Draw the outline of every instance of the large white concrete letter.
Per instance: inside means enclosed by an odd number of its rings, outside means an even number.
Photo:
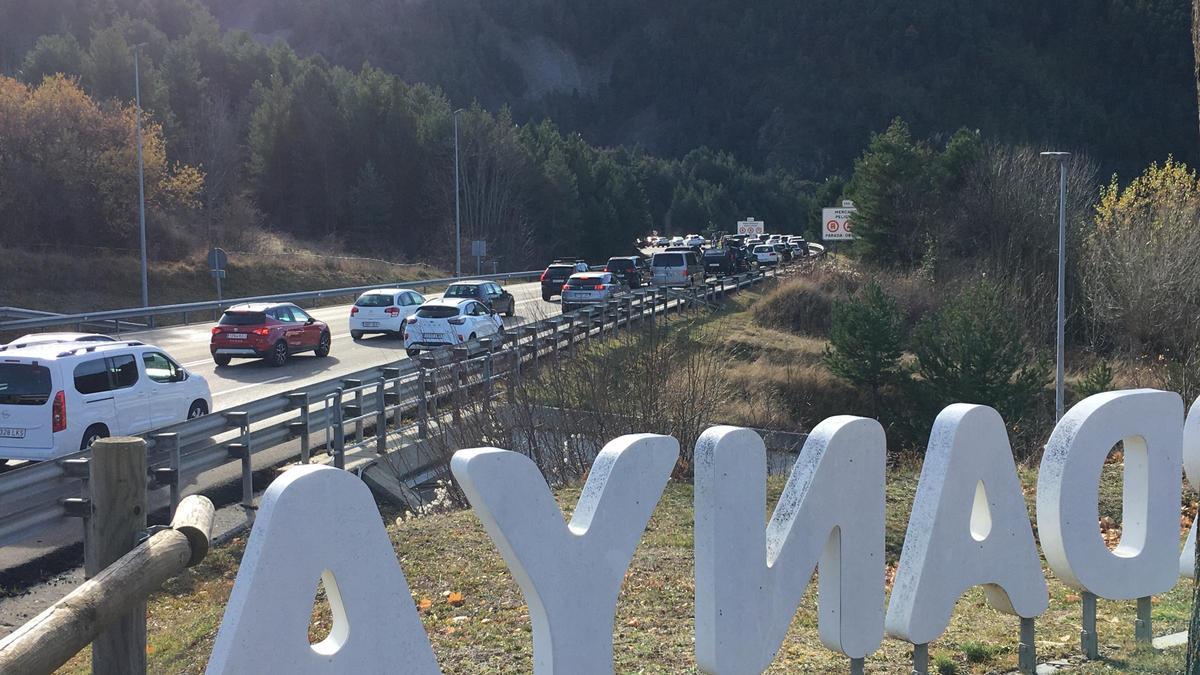
[[[720,674],[759,673],[769,666],[783,640],[819,561],[819,633],[824,645],[854,658],[874,652],[883,638],[885,437],[878,421],[841,415],[825,420],[810,433],[765,531],[766,458],[763,440],[752,430],[723,426],[708,429],[696,443],[695,461],[696,656],[701,671]]]
[[[1181,487],[1183,404],[1179,394],[1145,389],[1096,394],[1075,405],[1058,423],[1047,445],[1038,477],[1037,516],[1043,552],[1052,571],[1067,584],[1111,600],[1131,599],[1168,591],[1178,580],[1179,498]],[[1098,489],[1102,468],[1109,450],[1119,441],[1124,442],[1124,473],[1121,541],[1113,552],[1107,549],[1098,528]]]
[[[329,467],[309,465],[288,470],[270,485],[262,500],[215,643],[206,673],[403,673],[423,675],[440,672],[370,490],[352,474]],[[308,630],[318,579],[324,582],[334,621],[329,637],[316,645],[309,645]]]
[[[504,558],[528,602],[533,629],[534,672],[540,675],[587,675],[613,672],[612,641],[616,602],[628,565],[678,456],[678,441],[668,436],[641,434],[620,437],[607,444],[597,457],[568,526],[538,467],[524,455],[491,447],[456,452],[450,465],[474,510]]]
[[[1190,407],[1184,425],[1182,444],[1183,467],[1188,483],[1193,491],[1200,491],[1200,398],[1197,398]],[[1180,575],[1190,579],[1195,579],[1195,546],[1197,527],[1200,517],[1194,517],[1189,533],[1179,560]]]
[[[942,634],[948,625],[957,599],[969,588],[982,584],[989,603],[998,610],[1028,618],[1042,614],[1048,606],[1048,594],[1027,510],[1003,420],[993,408],[978,405],[954,404],[940,412],[932,429],[887,613],[887,633],[916,644],[928,643]]]

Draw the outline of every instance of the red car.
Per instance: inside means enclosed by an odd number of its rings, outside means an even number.
[[[227,366],[233,358],[262,358],[275,367],[284,365],[291,355],[312,350],[317,357],[325,357],[330,353],[331,335],[326,323],[316,320],[293,303],[254,303],[233,306],[225,311],[218,324],[212,330],[210,351],[217,366]]]

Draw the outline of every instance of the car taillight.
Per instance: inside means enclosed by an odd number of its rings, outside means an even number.
[[[448,320],[448,323],[452,325],[461,325],[465,324],[465,318],[461,317],[453,318]]]
[[[563,291],[564,291],[568,290],[569,286],[566,284],[564,284],[561,289]]]
[[[545,282],[548,278],[548,271],[545,271],[540,277],[540,281]]]
[[[350,316],[354,316],[358,313],[359,309],[357,306],[352,306],[352,307],[350,311]]]
[[[606,286],[604,284],[600,284],[593,287],[593,290],[605,290]]]
[[[398,316],[400,311],[398,307],[392,306],[393,307],[388,307],[385,311],[386,314],[391,317],[395,317]]]
[[[408,324],[416,324],[417,322],[417,318],[415,315],[407,318],[407,320],[406,320]]]
[[[216,335],[222,332],[222,330],[218,325],[217,327],[213,327],[211,331],[213,335]]]
[[[65,431],[67,424],[67,417],[65,392],[60,390],[55,395],[52,407],[52,431],[56,432]]]
[[[256,335],[263,336],[269,335],[270,331],[268,328],[263,327],[257,328],[251,332]]]

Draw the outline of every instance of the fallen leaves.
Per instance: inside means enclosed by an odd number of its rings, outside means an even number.
[[[464,596],[458,592],[450,592],[446,597],[449,604],[456,607],[464,604],[465,600]]]
[[[422,597],[418,602],[418,607],[419,611],[424,611],[430,609],[433,603],[429,598]]]

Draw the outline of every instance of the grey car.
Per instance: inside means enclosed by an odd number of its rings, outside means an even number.
[[[607,272],[589,272],[573,274],[563,287],[562,296],[562,311],[565,313],[584,305],[604,302],[626,291],[628,287],[624,283],[618,276]]]

